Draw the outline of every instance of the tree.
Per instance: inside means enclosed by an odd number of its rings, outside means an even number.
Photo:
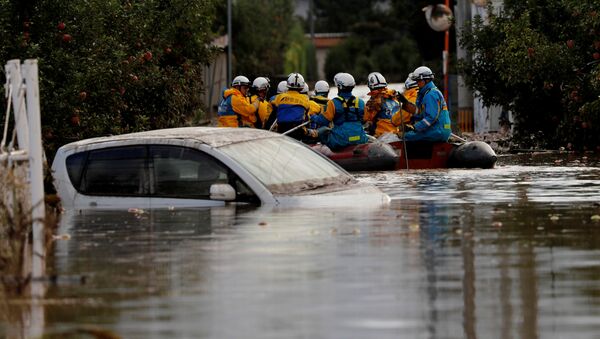
[[[325,70],[328,79],[338,72],[348,72],[354,75],[358,82],[365,80],[368,74],[373,71],[381,71],[389,82],[403,82],[409,73],[422,63],[422,57],[411,28],[416,16],[412,12],[416,11],[423,22],[423,17],[416,5],[410,2],[397,0],[392,2],[378,1],[354,1],[346,2],[341,7],[339,3],[323,1],[315,1],[317,5],[317,28],[326,32],[350,32],[351,34],[345,41],[331,50],[326,61]]]
[[[67,142],[88,137],[183,125],[202,112],[201,94],[203,90],[201,79],[203,67],[211,61],[214,52],[210,45],[212,37],[210,28],[215,16],[213,0],[148,0],[142,1],[90,0],[81,2],[42,0],[0,0],[0,60],[35,58],[39,59],[42,123],[45,146],[51,157],[57,147]]]
[[[468,85],[480,95],[486,105],[499,105],[512,111],[515,118],[515,137],[524,147],[533,146],[532,140],[538,141],[540,146],[553,147],[573,145],[580,149],[599,146],[600,124],[600,36],[600,22],[595,1],[549,0],[542,7],[538,3],[507,1],[503,10],[496,14],[488,7],[489,19],[486,23],[480,18],[475,19],[471,28],[465,27],[461,35],[461,44],[472,56],[471,60],[462,60],[460,65]]]
[[[285,52],[289,45],[288,35],[295,22],[292,4],[290,0],[239,0],[234,3],[233,12],[233,51],[235,58],[233,67],[235,74],[243,74],[251,79],[257,76],[275,77],[281,75],[284,71]]]

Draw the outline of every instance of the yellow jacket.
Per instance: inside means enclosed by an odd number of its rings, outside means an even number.
[[[218,127],[254,127],[257,120],[256,113],[257,110],[237,88],[231,88],[224,91],[223,100],[220,105],[218,113]]]
[[[265,99],[261,100],[257,95],[253,95],[249,97],[249,101],[252,105],[257,100],[259,100],[259,104],[257,113],[258,115],[258,119],[254,126],[257,128],[265,128],[264,125],[269,118],[272,112],[272,106],[270,102]]]
[[[403,109],[395,114],[392,118],[392,123],[396,126],[402,126],[402,120],[404,124],[409,124],[412,116],[408,111]],[[414,87],[406,90],[403,94],[408,101],[414,104],[416,101],[418,94],[419,87]]]
[[[309,103],[310,105],[309,110],[308,112],[309,116],[322,113],[323,111],[323,106],[319,105],[317,102],[310,100]]]

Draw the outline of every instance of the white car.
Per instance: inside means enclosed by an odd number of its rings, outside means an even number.
[[[55,187],[65,209],[98,208],[150,208],[219,206],[228,203],[244,203],[260,205],[309,207],[314,206],[380,206],[389,204],[390,198],[374,186],[360,182],[328,159],[297,141],[282,135],[258,129],[238,128],[188,127],[152,131],[83,140],[65,145],[58,150],[52,165]]]

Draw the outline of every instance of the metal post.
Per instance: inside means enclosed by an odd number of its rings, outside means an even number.
[[[448,74],[449,60],[449,34],[450,27],[445,32],[444,42],[443,61],[444,88],[443,94],[447,105],[449,105],[448,100],[448,94],[449,78]],[[447,8],[450,8],[450,0],[445,0],[445,4]]]
[[[14,59],[7,62],[5,69],[7,78],[10,78],[10,86],[12,86],[12,97],[13,111],[15,122],[15,129],[18,131],[17,136],[18,148],[25,151],[29,151],[29,145],[28,124],[26,112],[23,83],[20,66],[20,60]]]
[[[43,157],[41,139],[41,127],[37,60],[33,59],[27,59],[23,65],[22,71],[26,86],[27,116],[29,124],[29,169],[32,212],[33,247],[32,266],[32,278],[39,278],[45,276],[45,238],[44,234],[45,212],[43,180]],[[22,132],[18,129],[17,133]]]
[[[232,78],[232,46],[233,42],[232,33],[232,0],[227,0],[227,39],[227,77],[228,75],[227,81],[227,85],[231,84]]]

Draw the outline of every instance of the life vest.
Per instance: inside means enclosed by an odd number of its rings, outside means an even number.
[[[347,100],[340,96],[336,96],[333,100],[336,112],[333,121],[334,125],[341,125],[345,122],[360,122],[362,117],[360,113],[359,106],[360,101],[353,96],[349,97]]]
[[[326,111],[327,107],[327,104],[329,100],[328,98],[321,96],[314,96],[309,99],[319,104],[322,108],[322,112]]]
[[[241,118],[233,109],[231,102],[233,95],[229,95],[223,98],[219,104],[217,112],[218,120],[218,127],[239,127],[241,124]]]

